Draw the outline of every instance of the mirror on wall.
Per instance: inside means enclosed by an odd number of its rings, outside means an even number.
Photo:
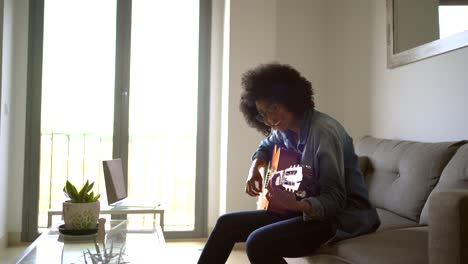
[[[392,68],[403,65],[463,47],[468,46],[468,0],[387,0],[387,54],[388,52],[387,67]]]

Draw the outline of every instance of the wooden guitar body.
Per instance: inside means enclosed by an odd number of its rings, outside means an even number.
[[[263,184],[263,188],[262,192],[259,197],[257,204],[258,209],[270,210],[276,212],[283,213],[283,211],[275,208],[274,204],[269,203],[266,197],[268,192],[267,188],[271,178],[275,172],[284,170],[290,167],[299,163],[299,154],[296,152],[278,147],[275,145],[272,155],[269,168],[264,178]]]

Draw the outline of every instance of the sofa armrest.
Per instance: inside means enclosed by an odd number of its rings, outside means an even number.
[[[429,240],[428,251],[430,264],[455,263],[468,263],[468,190],[454,190],[437,192],[432,194],[429,201]]]

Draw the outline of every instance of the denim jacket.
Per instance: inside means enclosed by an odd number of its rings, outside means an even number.
[[[310,165],[320,185],[320,193],[316,196],[306,197],[303,199],[311,204],[311,210],[303,214],[304,220],[327,220],[332,222],[337,228],[335,236],[332,240],[340,240],[375,231],[380,224],[376,210],[369,201],[368,193],[363,176],[358,166],[358,160],[354,150],[353,141],[340,123],[331,117],[314,109],[308,109],[302,118],[300,132],[297,142],[292,139],[291,132],[274,130],[271,134],[260,143],[251,159],[261,159],[268,162],[271,157],[274,145],[298,152],[300,156],[300,165]]]

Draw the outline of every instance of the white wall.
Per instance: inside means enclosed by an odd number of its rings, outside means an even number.
[[[426,141],[444,141],[462,139],[468,139],[468,105],[465,100],[468,96],[468,78],[466,64],[468,60],[468,51],[467,47],[391,70],[386,69],[385,32],[385,21],[380,18],[385,16],[385,0],[368,0],[371,7],[371,22],[374,26],[371,32],[373,44],[371,54],[372,71],[369,77],[371,81],[371,106],[372,116],[371,123],[372,127],[371,131],[375,136]]]
[[[372,46],[370,30],[370,6],[367,0],[344,1],[338,0],[297,0],[295,1],[278,1],[277,14],[277,57],[280,62],[289,63],[295,67],[311,81],[315,92],[315,100],[317,109],[331,115],[344,124],[351,136],[357,138],[370,132],[370,94],[370,82],[369,75],[371,64],[369,52]]]
[[[329,52],[334,47],[329,47],[328,34],[330,26],[328,22],[330,19],[330,11],[326,0],[313,1],[307,0],[297,0],[295,1],[278,1],[277,4],[276,46],[277,44],[276,55],[279,62],[290,64],[305,76],[312,84],[315,94],[315,100],[318,108],[326,112],[333,112],[334,115],[342,115],[342,105],[336,103],[337,98],[335,88],[330,81],[328,77],[330,62]]]
[[[0,236],[5,234],[6,230],[9,234],[9,240],[15,242],[21,230],[22,201],[23,181],[24,140],[26,99],[26,80],[27,46],[28,0],[5,0],[4,19],[3,52],[2,87],[3,91],[1,104],[2,110],[0,142],[0,189],[1,200],[0,207]]]
[[[468,76],[466,72],[466,63],[468,59],[468,47],[393,69],[386,69],[386,0],[358,0],[352,1],[332,0],[326,1],[325,11],[317,11],[322,1],[314,0],[309,6],[300,4],[312,16],[321,14],[326,16],[324,28],[328,32],[324,34],[316,30],[316,25],[312,24],[304,27],[304,34],[315,32],[310,38],[319,38],[325,36],[325,48],[309,45],[302,50],[298,45],[289,53],[282,55],[283,60],[294,58],[298,53],[309,54],[325,53],[326,77],[324,89],[315,85],[318,108],[333,115],[343,123],[355,140],[366,134],[382,137],[426,141],[445,141],[463,139],[468,139],[468,105],[465,100],[468,96]],[[309,69],[323,73],[315,62],[310,62]],[[291,21],[303,13],[298,11],[286,15]],[[301,1],[288,1],[288,5],[297,4]],[[279,40],[279,43],[288,41],[289,36]],[[324,93],[326,98],[321,97]]]
[[[260,63],[270,62],[275,59],[276,37],[275,27],[276,23],[276,1],[268,0],[236,0],[230,2],[229,44],[228,81],[228,87],[224,87],[223,92],[224,102],[222,116],[224,120],[221,137],[221,141],[225,143],[224,148],[227,152],[221,153],[221,183],[224,184],[220,193],[221,199],[226,204],[221,204],[221,213],[224,211],[229,212],[248,209],[254,209],[256,199],[245,194],[244,188],[248,170],[251,163],[250,157],[261,139],[261,135],[253,129],[247,126],[242,115],[239,110],[240,90],[240,80],[243,73],[250,68]]]

